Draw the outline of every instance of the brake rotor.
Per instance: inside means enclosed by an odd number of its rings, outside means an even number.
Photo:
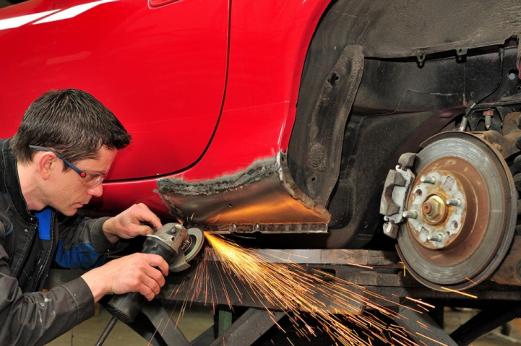
[[[474,135],[462,132],[450,132],[431,137],[417,155],[415,171],[416,177],[412,183],[407,196],[404,215],[407,221],[401,224],[398,236],[398,252],[402,260],[415,278],[427,286],[437,290],[447,287],[454,289],[465,289],[473,286],[488,278],[497,268],[506,255],[513,239],[517,214],[517,194],[508,166],[500,154],[485,141]]]

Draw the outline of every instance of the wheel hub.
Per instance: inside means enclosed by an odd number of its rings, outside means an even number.
[[[438,195],[430,195],[422,204],[421,209],[425,222],[431,225],[436,225],[442,222],[446,218],[447,214],[447,209],[444,201],[442,197]],[[421,192],[421,189],[418,189],[417,192]]]
[[[418,217],[414,219],[409,217],[408,223],[412,231],[412,235],[420,245],[429,249],[442,249],[448,247],[457,239],[461,232],[465,219],[467,202],[464,184],[457,174],[448,170],[436,169],[430,169],[422,171],[412,188],[412,193],[409,199],[408,210],[418,211]],[[466,169],[465,164],[455,157],[451,159],[452,168],[459,167]],[[437,162],[434,166],[441,167],[445,164],[442,162]]]

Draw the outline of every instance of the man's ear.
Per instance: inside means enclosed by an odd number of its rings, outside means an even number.
[[[37,169],[42,179],[46,180],[50,178],[54,166],[56,166],[56,157],[54,153],[48,152],[39,152],[32,159],[36,161]]]

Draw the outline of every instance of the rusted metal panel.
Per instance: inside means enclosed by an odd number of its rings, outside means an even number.
[[[187,223],[199,225],[207,229],[223,233],[257,232],[274,233],[322,233],[327,232],[327,225],[330,219],[330,214],[326,209],[317,204],[296,186],[288,171],[284,153],[278,153],[275,157],[259,160],[247,168],[235,174],[210,180],[190,182],[178,179],[165,178],[158,181],[159,193],[168,206],[173,214],[187,221]]]

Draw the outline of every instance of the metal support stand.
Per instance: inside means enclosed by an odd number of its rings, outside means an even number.
[[[409,332],[411,337],[415,339],[419,344],[424,345],[441,346],[439,345],[455,346],[459,345],[439,326],[435,322],[428,314],[421,314],[400,306],[399,313],[400,317],[396,319],[396,322],[403,327]]]
[[[149,304],[145,304],[142,310],[142,312],[149,320],[155,328],[156,332],[167,345],[186,346],[192,345],[186,338],[179,330],[175,325],[171,318],[169,313],[161,306]]]
[[[265,258],[274,263],[300,263],[312,268],[329,271],[340,279],[345,280],[384,297],[393,297],[382,302],[383,306],[389,308],[396,308],[396,304],[405,297],[412,297],[429,301],[440,306],[464,306],[485,309],[449,336],[440,326],[443,309],[434,312],[434,317],[439,323],[434,322],[428,314],[417,314],[410,310],[401,307],[399,313],[406,318],[397,319],[397,323],[404,327],[420,345],[446,345],[467,344],[478,337],[516,317],[521,316],[521,291],[519,287],[491,282],[485,282],[465,292],[479,297],[470,299],[456,292],[441,292],[431,290],[420,285],[409,276],[404,274],[395,253],[367,250],[274,249],[257,250]],[[281,307],[254,299],[249,287],[236,282],[224,282],[223,290],[216,291],[213,303],[219,306],[232,305],[235,313],[249,309],[230,325],[230,315],[220,316],[220,321],[196,338],[191,344],[195,346],[210,345],[246,345],[254,343],[285,315],[281,312],[267,313],[266,308],[273,311]],[[191,345],[171,320],[168,306],[187,301],[201,305],[206,303],[204,292],[195,297],[189,290],[178,290],[182,282],[171,280],[163,289],[155,304],[146,304],[142,314],[138,315],[138,320],[130,326],[153,345]],[[73,279],[82,273],[69,270],[53,270],[51,278],[51,287]],[[217,275],[216,264],[210,261],[208,269],[210,275]],[[233,292],[237,285],[241,286],[241,296],[234,294],[226,295],[222,292]],[[359,310],[350,313],[362,313],[364,307],[362,303]],[[178,292],[174,297],[166,292]],[[221,323],[220,334],[216,333]],[[511,285],[517,283],[508,281]]]
[[[278,322],[286,313],[273,311],[271,314],[264,310],[250,308],[242,315],[228,328],[224,334],[212,342],[211,346],[222,345],[232,346],[235,345],[250,345]]]
[[[233,315],[232,311],[228,310],[225,310],[225,309],[221,307],[217,312],[217,321],[216,319],[217,327],[217,335],[220,336],[224,335],[227,329],[232,325],[233,321]]]
[[[495,308],[482,310],[452,333],[451,336],[459,345],[468,345],[477,338],[508,322],[513,319],[521,316],[521,304],[517,303],[509,303],[505,304],[498,304]]]

